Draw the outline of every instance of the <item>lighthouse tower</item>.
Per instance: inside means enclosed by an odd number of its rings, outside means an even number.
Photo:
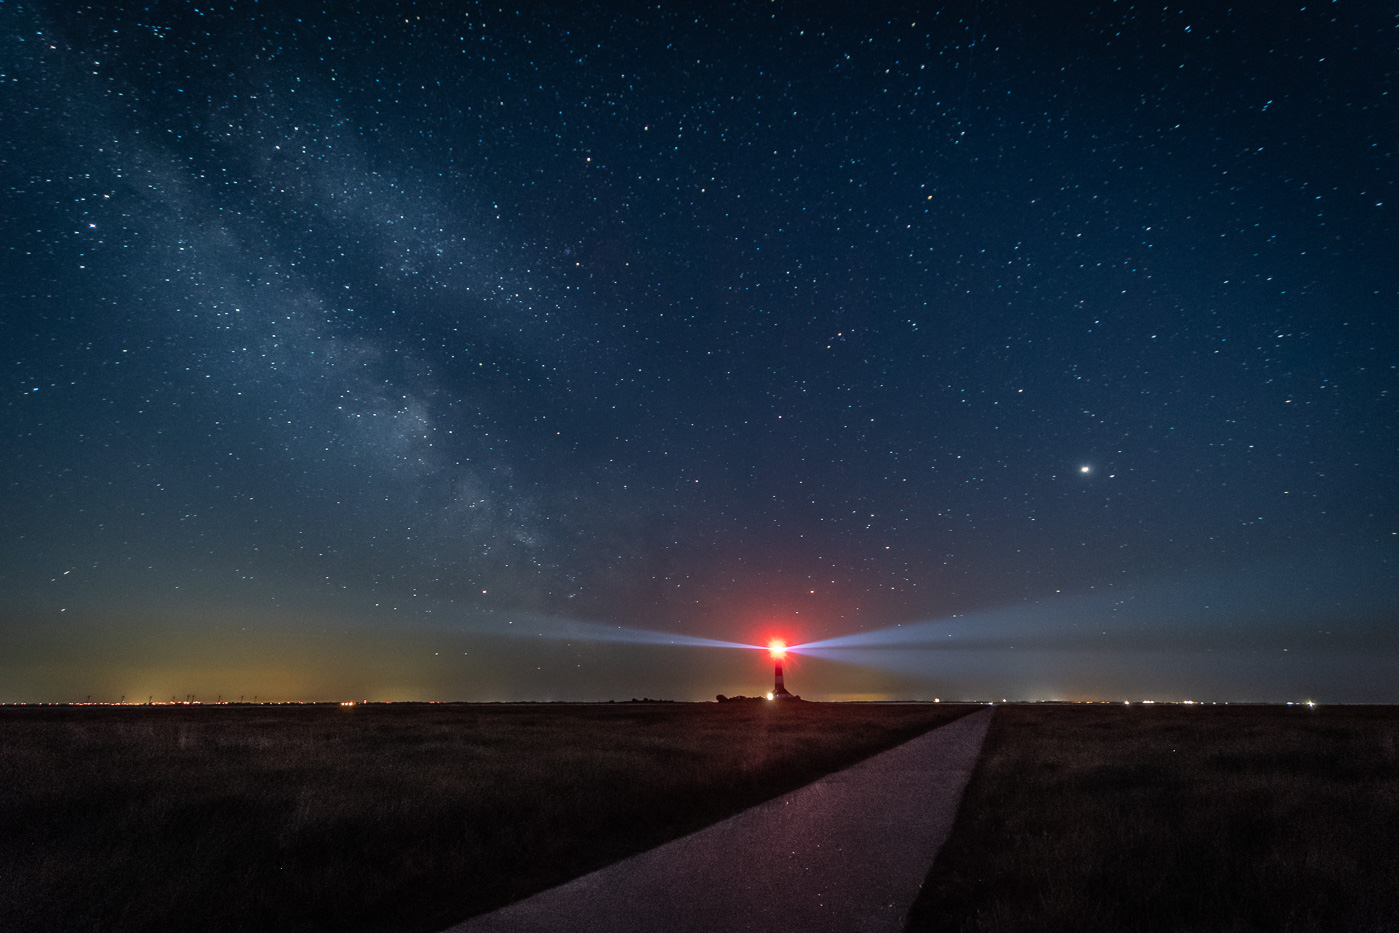
[[[786,689],[784,681],[782,661],[786,650],[785,644],[779,641],[774,641],[769,645],[770,653],[775,662],[775,674],[774,687],[772,693],[772,699],[794,699],[797,698]]]

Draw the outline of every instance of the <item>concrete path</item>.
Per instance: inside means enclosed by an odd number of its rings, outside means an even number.
[[[709,827],[517,903],[459,924],[445,933],[517,933],[567,931],[574,933],[768,933],[781,930],[840,933],[898,930],[952,824],[960,798],[983,741],[993,710],[987,709],[969,715],[875,757]]]

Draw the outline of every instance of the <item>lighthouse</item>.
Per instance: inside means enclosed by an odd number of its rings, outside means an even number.
[[[772,699],[797,699],[785,687],[782,662],[786,651],[785,643],[778,641],[772,641],[769,646],[770,653],[775,663],[774,686],[771,696]]]

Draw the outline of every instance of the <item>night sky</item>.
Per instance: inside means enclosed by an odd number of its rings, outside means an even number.
[[[805,697],[1399,701],[1399,82],[1399,20],[1386,3],[966,3],[945,6],[771,2],[635,5],[366,4],[356,14],[278,3],[0,4],[0,701],[183,699],[702,699],[771,688],[766,655],[704,643],[825,642],[790,660],[786,685]]]

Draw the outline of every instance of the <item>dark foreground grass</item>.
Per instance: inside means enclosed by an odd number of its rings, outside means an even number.
[[[999,707],[951,836],[941,851],[907,928],[911,931],[983,931],[989,933],[1128,931],[1395,931],[1399,922],[1399,708],[1155,706]]]
[[[0,931],[433,931],[683,834],[968,713],[970,707],[755,703],[564,706],[451,706],[123,708],[12,708],[0,710]]]

